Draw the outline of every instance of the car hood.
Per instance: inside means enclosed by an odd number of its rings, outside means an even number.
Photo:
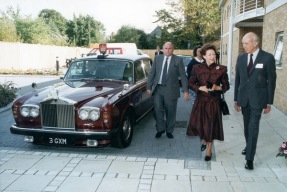
[[[21,104],[37,104],[41,102],[53,99],[61,99],[69,101],[73,103],[78,103],[84,101],[89,101],[97,97],[111,97],[116,94],[122,92],[125,82],[119,81],[114,82],[106,80],[94,80],[90,81],[67,81],[55,84],[52,86],[46,87],[33,92],[17,100],[22,100]]]

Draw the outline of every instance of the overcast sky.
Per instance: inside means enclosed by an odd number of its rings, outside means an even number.
[[[89,15],[93,16],[95,20],[97,20],[104,24],[107,34],[105,34],[110,36],[111,32],[115,32],[123,25],[130,25],[143,30],[147,33],[150,33],[158,24],[153,23],[156,19],[155,14],[155,10],[158,10],[168,8],[166,4],[167,0],[0,0],[0,11],[6,11],[8,7],[13,7],[16,11],[17,5],[20,10],[20,16],[32,15],[34,19],[42,9],[53,9],[61,13],[64,17],[68,19],[72,19],[74,13],[77,17],[80,14],[85,15],[83,16]]]

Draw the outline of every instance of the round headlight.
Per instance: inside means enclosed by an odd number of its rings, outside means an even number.
[[[28,107],[21,107],[21,110],[20,111],[22,116],[24,117],[28,117],[30,113],[30,108]]]
[[[99,110],[94,109],[90,111],[89,119],[92,119],[90,120],[95,121],[99,119],[100,115],[100,114]]]
[[[37,108],[33,108],[35,107],[31,108],[30,112],[30,116],[33,117],[34,117],[34,118],[39,116],[39,109]]]
[[[89,111],[86,109],[80,109],[79,112],[79,118],[83,120],[87,120],[89,116]]]

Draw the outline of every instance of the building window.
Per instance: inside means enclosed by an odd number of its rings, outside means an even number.
[[[284,37],[283,31],[281,34],[280,32],[277,36],[276,43],[274,51],[274,54],[276,67],[282,67],[282,63],[283,47],[283,35]]]

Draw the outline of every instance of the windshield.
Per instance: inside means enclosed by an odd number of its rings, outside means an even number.
[[[102,59],[100,60],[87,60],[75,61],[71,63],[70,67],[65,76],[65,80],[71,80],[90,79],[94,79],[103,80],[107,79],[112,80],[119,80],[132,82],[134,79],[134,73],[133,64],[131,61],[123,60],[110,60]]]

